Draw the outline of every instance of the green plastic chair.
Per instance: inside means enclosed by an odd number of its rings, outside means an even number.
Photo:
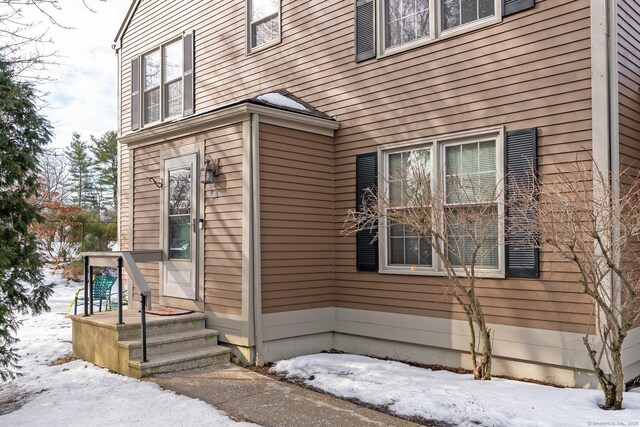
[[[110,307],[111,290],[116,280],[115,277],[104,275],[94,277],[93,282],[93,305],[98,307],[98,308],[101,313],[103,302],[104,302],[106,312]],[[76,294],[74,302],[74,315],[77,314],[78,305],[83,305],[84,303],[83,289],[80,289]]]

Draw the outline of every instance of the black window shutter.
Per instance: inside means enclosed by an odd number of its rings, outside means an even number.
[[[534,7],[535,3],[535,0],[502,0],[502,15],[506,16],[529,9]]]
[[[187,31],[183,37],[183,115],[190,115],[194,113],[194,31]]]
[[[366,193],[368,189],[375,189],[377,186],[378,171],[377,166],[377,152],[358,155],[356,158],[356,210],[361,211],[363,207],[363,197]],[[378,241],[374,241],[377,230],[363,230],[356,233],[356,253],[357,271],[378,271]]]
[[[529,191],[533,191],[536,184],[537,158],[537,132],[535,128],[526,129],[507,132],[505,140],[505,150],[506,192],[507,203],[506,222],[508,231],[511,223],[529,223],[526,213],[508,208],[510,200],[514,195],[514,190],[518,188],[525,188]],[[506,271],[508,277],[519,278],[539,278],[539,249],[526,243],[531,237],[515,231],[507,232],[505,249],[506,257]]]
[[[355,62],[360,62],[368,59],[375,58],[376,54],[375,45],[375,15],[374,0],[355,0]]]
[[[131,62],[131,130],[136,130],[140,128],[141,110],[140,80],[140,57],[135,57]]]

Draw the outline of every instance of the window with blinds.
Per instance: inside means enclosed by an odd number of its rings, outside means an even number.
[[[490,140],[445,146],[444,164],[444,179],[446,207],[445,215],[450,216],[444,223],[448,225],[446,230],[449,250],[448,255],[449,261],[455,266],[470,265],[475,244],[474,239],[482,235],[483,241],[477,256],[476,265],[481,268],[497,269],[499,265],[498,237],[498,202],[496,192],[497,179],[496,156],[496,140]],[[481,215],[474,215],[472,211],[482,202]],[[496,207],[487,209],[486,203],[494,203]],[[472,223],[468,223],[468,218],[477,219]]]
[[[443,254],[454,267],[469,266],[480,235],[482,240],[480,248],[475,254],[475,267],[500,275],[504,274],[503,225],[504,207],[501,201],[503,194],[500,190],[503,176],[503,129],[494,129],[473,134],[445,136],[437,139],[392,145],[382,149],[381,176],[384,193],[388,199],[388,210],[413,209],[418,201],[432,200],[438,206],[433,211],[446,241]],[[380,270],[387,272],[419,271],[441,275],[443,262],[431,246],[430,236],[420,236],[406,224],[386,223],[384,229],[385,237],[380,239]],[[421,191],[431,192],[432,196],[422,197]]]

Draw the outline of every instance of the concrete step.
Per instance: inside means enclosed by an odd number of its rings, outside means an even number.
[[[147,362],[136,361],[129,361],[129,368],[130,376],[140,378],[168,372],[172,372],[203,367],[230,361],[230,349],[216,345],[209,347],[182,351],[157,356]]]
[[[218,331],[210,329],[200,329],[196,330],[189,330],[154,336],[147,339],[147,354],[148,358],[153,358],[160,355],[179,352],[197,348],[209,348],[217,344]],[[119,341],[118,346],[120,350],[128,351],[128,360],[141,360],[142,356],[142,344],[140,340],[135,340]]]
[[[206,316],[201,313],[193,313],[179,316],[168,316],[159,318],[154,315],[152,320],[150,315],[147,316],[147,338],[173,333],[203,329],[205,326]],[[141,336],[141,327],[139,321],[136,323],[118,325],[118,341],[128,341],[139,340]]]

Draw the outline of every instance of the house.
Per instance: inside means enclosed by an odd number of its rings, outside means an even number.
[[[206,316],[206,326],[219,332],[218,340],[246,362],[265,362],[330,349],[467,368],[468,330],[460,309],[442,290],[443,275],[432,253],[412,246],[411,236],[401,234],[371,242],[371,236],[344,236],[345,211],[355,207],[362,190],[387,174],[391,157],[407,151],[426,150],[432,158],[446,163],[445,146],[492,158],[490,173],[502,176],[509,146],[536,154],[539,175],[550,173],[556,164],[593,160],[603,172],[640,160],[640,3],[636,0],[309,0],[152,0],[135,0],[117,35],[119,168],[119,231],[121,251],[160,251],[154,262],[134,261],[151,290],[151,303],[191,310]],[[494,335],[494,372],[578,386],[594,383],[582,341],[593,310],[570,270],[546,251],[515,257],[503,243],[497,245],[479,292]],[[628,378],[640,374],[640,327],[628,335],[624,356]],[[127,281],[132,294],[139,292],[133,280]]]

